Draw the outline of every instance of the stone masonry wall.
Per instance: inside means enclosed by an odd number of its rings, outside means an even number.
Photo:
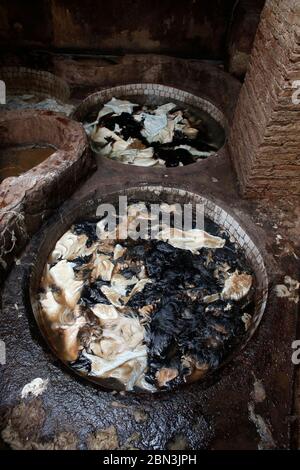
[[[262,15],[256,36],[249,69],[245,82],[240,94],[229,139],[229,145],[233,162],[238,176],[241,192],[247,197],[281,196],[287,194],[295,194],[300,195],[300,104],[294,103],[292,98],[296,91],[293,87],[293,82],[300,79],[300,0],[267,0]]]

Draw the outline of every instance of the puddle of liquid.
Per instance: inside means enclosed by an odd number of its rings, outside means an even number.
[[[55,147],[42,145],[40,146],[17,146],[0,148],[0,184],[5,179],[9,177],[15,177],[24,173],[33,168],[45,160],[56,151]]]

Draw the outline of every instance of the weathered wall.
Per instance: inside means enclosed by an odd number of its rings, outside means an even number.
[[[257,197],[261,196],[293,194],[300,194],[300,105],[292,101],[293,92],[293,80],[299,80],[300,74],[300,0],[267,0],[262,15],[255,41],[249,69],[244,85],[241,91],[236,109],[229,142],[233,161],[238,174],[241,190],[244,195]]]
[[[231,27],[229,28],[228,41],[228,71],[232,74],[239,78],[243,78],[246,74],[254,40],[257,29],[260,19],[260,15],[266,0],[240,0],[236,4],[233,10]]]
[[[17,0],[1,0],[0,5],[0,45],[41,46],[47,47],[95,49],[103,53],[145,52],[164,53],[200,58],[223,59],[225,55],[228,27],[231,22],[231,13],[236,0],[153,0],[149,1],[143,0],[35,0],[31,1]]]
[[[31,1],[17,0],[1,0],[0,5],[0,44],[12,46],[17,45],[49,45],[52,40],[52,20],[50,4],[49,0],[35,0]]]

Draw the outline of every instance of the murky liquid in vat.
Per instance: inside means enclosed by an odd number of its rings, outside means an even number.
[[[56,151],[55,147],[42,145],[38,146],[29,145],[31,146],[17,146],[0,148],[0,184],[5,179],[9,177],[16,177],[28,171],[47,159],[51,155]]]

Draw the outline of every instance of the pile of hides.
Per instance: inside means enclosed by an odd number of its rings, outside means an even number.
[[[254,308],[255,279],[241,251],[221,228],[209,220],[205,219],[205,232],[195,228],[185,231],[175,227],[172,217],[169,226],[162,225],[154,238],[141,239],[131,236],[133,227],[149,217],[146,203],[137,202],[130,205],[128,218],[117,217],[116,229],[108,231],[104,220],[79,220],[58,240],[45,266],[38,295],[42,320],[51,345],[61,359],[79,373],[99,382],[112,389],[154,392],[158,390],[166,390],[203,378],[218,367],[244,339],[251,324]],[[128,233],[127,238],[119,238],[125,223]]]
[[[143,106],[124,100],[113,98],[104,105],[98,114],[97,119],[91,123],[85,123],[84,126],[90,138],[91,146],[94,152],[125,164],[148,167],[159,166],[174,167],[186,165],[193,163],[200,159],[205,159],[216,152],[219,147],[212,139],[207,124],[197,118],[187,109],[180,109],[175,103],[167,103],[157,107]]]

